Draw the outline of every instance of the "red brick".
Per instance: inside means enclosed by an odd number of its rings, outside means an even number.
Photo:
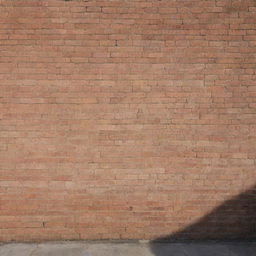
[[[14,1],[2,0],[0,8],[2,20],[0,24],[0,188],[1,200],[0,223],[0,241],[31,241],[73,239],[150,239],[175,232],[201,218],[218,205],[252,186],[255,179],[256,86],[255,81],[256,43],[255,4],[252,0],[236,1],[157,1],[79,1],[49,0],[42,1],[20,0]],[[234,217],[243,218],[239,212],[232,212]],[[215,236],[224,237],[219,231]]]

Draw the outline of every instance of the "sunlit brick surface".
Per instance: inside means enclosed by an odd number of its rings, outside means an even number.
[[[177,231],[192,223],[229,198],[242,192],[256,183],[256,10],[256,0],[235,1],[231,0],[74,0],[70,1],[58,0],[0,0],[0,241],[75,239],[150,239]],[[231,214],[239,216],[240,212]]]

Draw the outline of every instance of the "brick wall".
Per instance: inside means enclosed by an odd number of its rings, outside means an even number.
[[[254,185],[256,181],[256,72],[256,1],[252,0],[104,0],[45,0],[0,0],[0,237],[0,241],[11,241],[65,239],[149,239],[179,231],[194,222],[225,201]],[[231,214],[241,217],[239,211]]]

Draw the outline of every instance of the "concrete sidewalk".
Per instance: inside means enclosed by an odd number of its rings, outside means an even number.
[[[2,244],[0,247],[0,256],[256,256],[256,242],[220,242],[174,243],[170,243],[152,244],[141,242],[49,242],[47,243],[38,243],[40,244],[32,243],[18,243]]]

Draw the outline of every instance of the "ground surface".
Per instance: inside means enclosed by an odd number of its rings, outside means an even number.
[[[123,256],[134,256],[138,255],[145,256],[237,256],[235,255],[244,256],[256,256],[256,242],[227,242],[215,243],[211,242],[193,243],[181,243],[159,244],[154,244],[153,246],[148,243],[126,242],[128,243],[114,243],[106,242],[102,243],[96,242],[50,242],[48,243],[43,243],[37,244],[33,243],[27,244],[18,243],[4,244],[0,245],[0,255],[3,256],[67,256]]]

